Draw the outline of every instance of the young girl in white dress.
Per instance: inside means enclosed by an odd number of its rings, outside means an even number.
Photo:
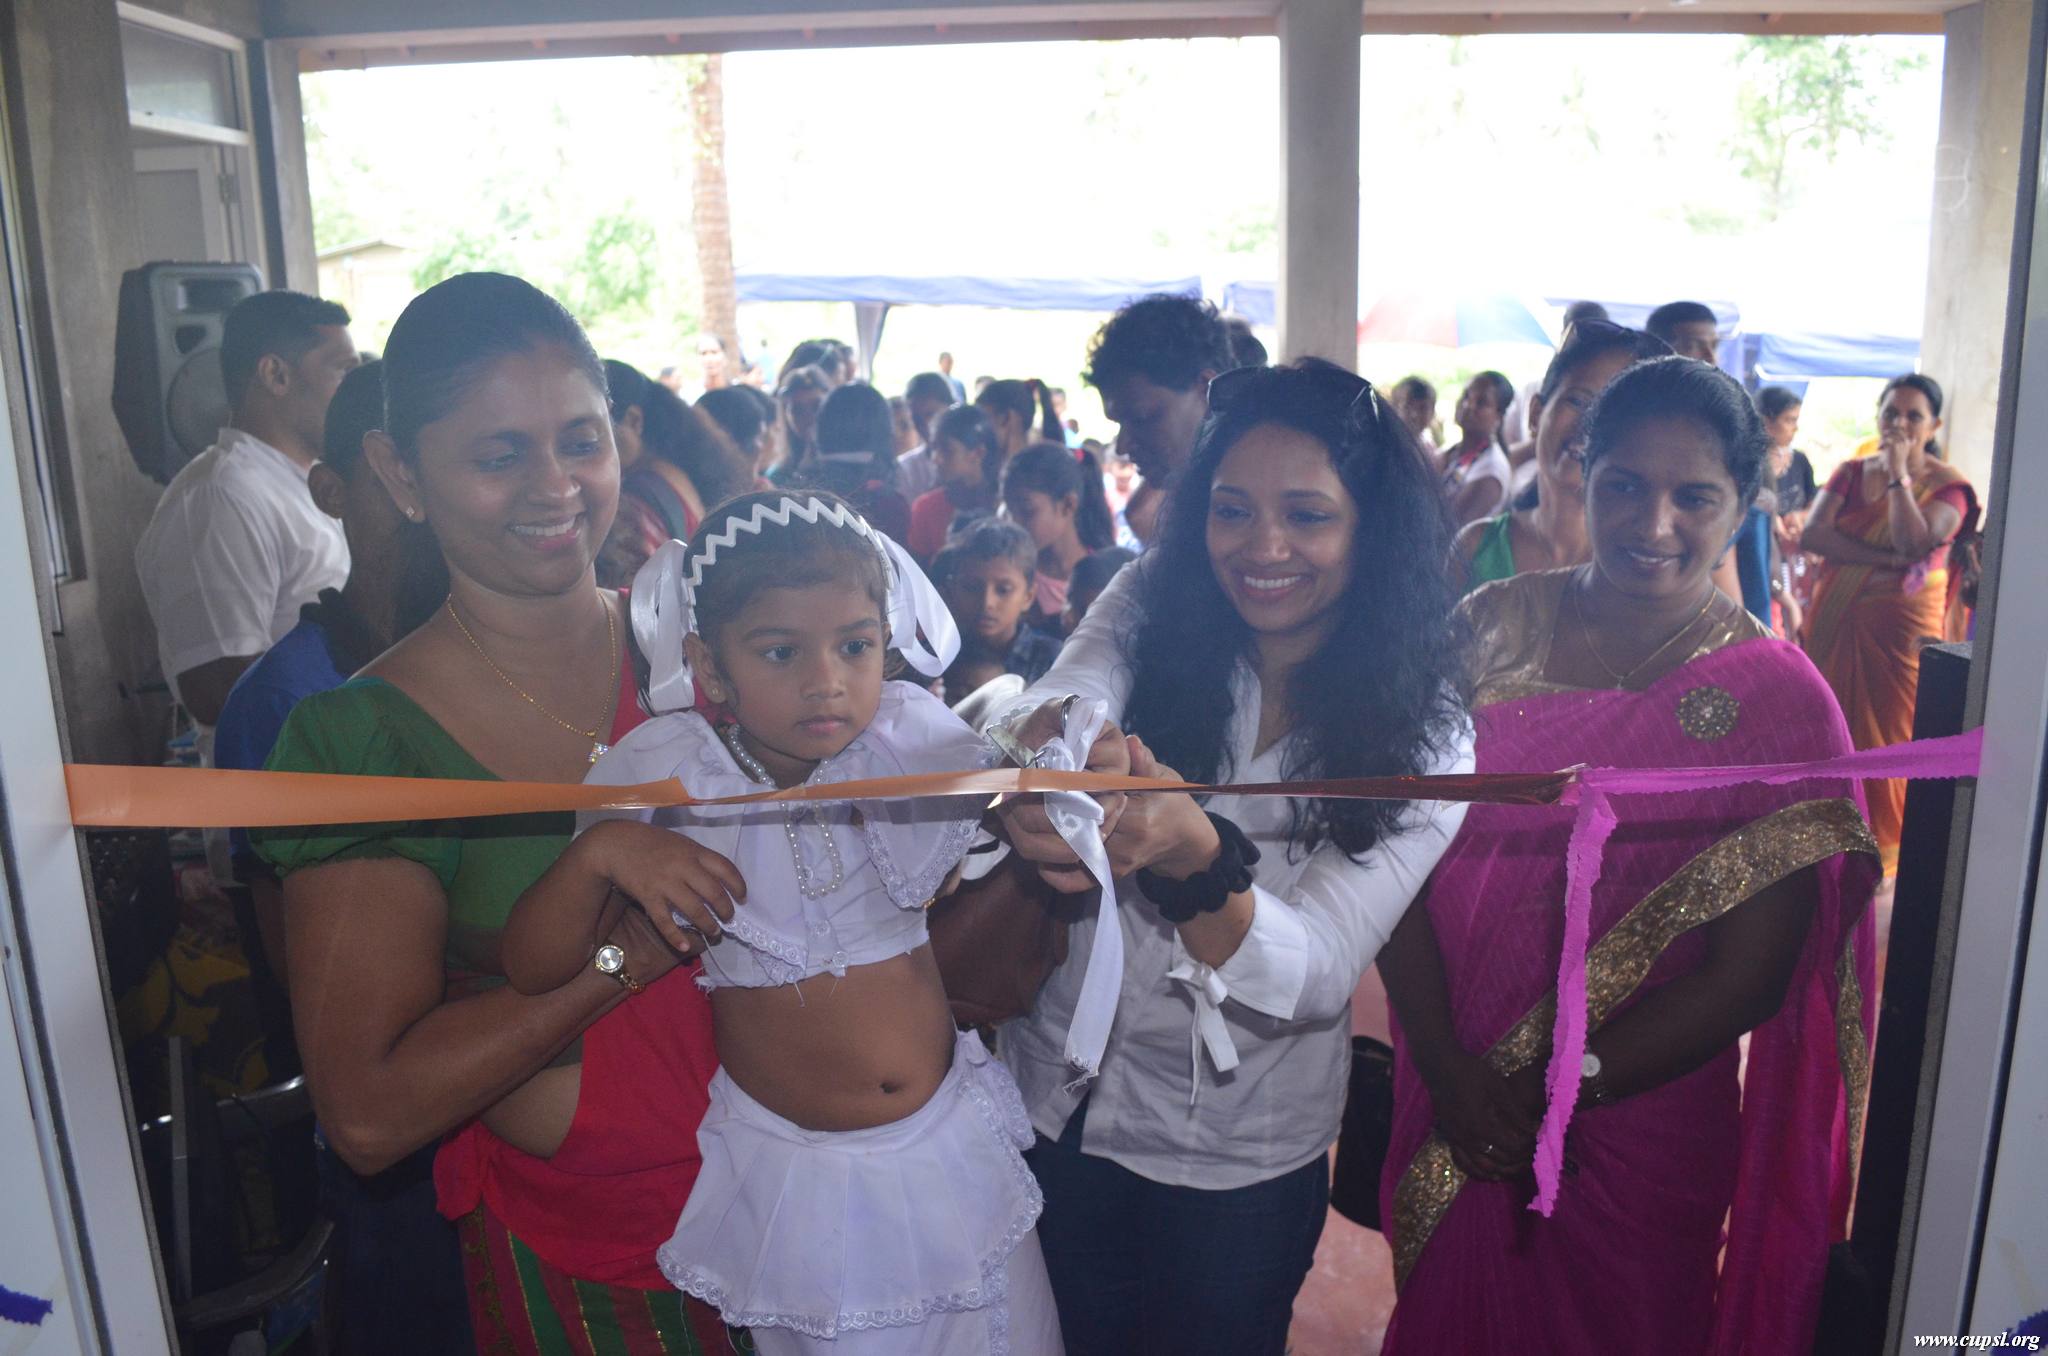
[[[648,842],[641,898],[568,896],[542,882],[521,898],[502,936],[504,972],[522,990],[546,990],[574,977],[626,907],[638,905],[679,949],[691,949],[684,927],[707,934],[700,983],[712,992],[720,1064],[699,1136],[704,1167],[659,1264],[676,1286],[716,1306],[764,1352],[1056,1354],[1061,1339],[1035,1229],[1042,1197],[1019,1152],[1032,1138],[1014,1082],[972,1033],[956,1033],[927,940],[924,908],[966,850],[983,808],[975,797],[880,802],[819,801],[584,815],[578,830],[605,834],[604,818],[636,819],[681,833],[736,863],[745,894],[739,902],[658,862],[661,838]],[[838,499],[818,493],[744,495],[709,513],[690,543],[665,546],[637,577],[631,602],[657,713],[601,757],[589,781],[622,786],[675,778],[697,799],[892,775],[978,769],[996,761],[982,739],[921,686],[884,679],[884,654],[893,647],[926,672],[940,673],[959,643],[941,600],[911,559]],[[692,710],[694,682],[718,714]]]

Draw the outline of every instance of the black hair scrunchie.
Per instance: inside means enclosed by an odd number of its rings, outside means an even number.
[[[1206,814],[1219,835],[1220,849],[1217,858],[1206,869],[1180,881],[1145,868],[1135,874],[1140,891],[1155,905],[1163,918],[1172,923],[1185,923],[1201,913],[1219,911],[1232,895],[1249,889],[1254,879],[1250,868],[1262,858],[1259,850],[1235,823],[1215,813]]]

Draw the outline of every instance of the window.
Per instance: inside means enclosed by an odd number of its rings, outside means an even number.
[[[233,52],[124,19],[120,31],[130,118],[141,117],[155,123],[180,122],[220,130],[247,131],[238,92]]]
[[[138,135],[248,147],[252,145],[242,42],[231,36],[125,2],[117,4],[130,125]]]

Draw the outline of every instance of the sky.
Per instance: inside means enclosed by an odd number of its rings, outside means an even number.
[[[1734,36],[1371,37],[1363,41],[1362,291],[1412,283],[1527,296],[1702,297],[1881,330],[1918,329],[1939,107],[1939,38],[1873,38],[1876,51],[1921,62],[1880,93],[1877,116],[1888,137],[1802,168],[1788,213],[1766,227],[1728,149],[1737,126]],[[1054,276],[1084,273],[1270,280],[1277,273],[1278,58],[1271,38],[736,53],[725,58],[728,172],[738,267],[799,272],[953,272]],[[308,76],[317,198],[342,199],[363,233],[425,246],[459,223],[488,232],[507,205],[536,204],[573,219],[631,204],[657,224],[657,265],[670,315],[691,297],[688,130],[674,61],[617,58],[329,72]],[[956,349],[968,374],[1037,372],[1072,387],[1094,317],[902,310],[892,313],[878,378],[898,384],[942,345]],[[850,333],[845,307],[757,306],[742,314],[748,345],[775,351],[821,326]],[[688,346],[659,321],[607,337],[645,364]]]

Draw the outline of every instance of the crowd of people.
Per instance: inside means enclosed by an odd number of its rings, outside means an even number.
[[[320,1118],[337,1244],[332,1303],[341,1351],[1279,1352],[1332,1201],[1329,1153],[1364,1168],[1337,1205],[1388,1234],[1399,1288],[1388,1352],[1803,1350],[1850,1197],[1873,1015],[1874,897],[1897,852],[1898,794],[1817,780],[1624,808],[1593,895],[1589,1038],[1556,1213],[1527,1213],[1561,938],[1568,809],[1228,794],[798,803],[261,829],[232,838]],[[1798,395],[1745,389],[1715,366],[1713,312],[1676,302],[1635,330],[1579,305],[1539,383],[1475,376],[1442,439],[1428,382],[1372,383],[1324,361],[1271,365],[1249,330],[1188,297],[1135,300],[1094,334],[1084,369],[1117,436],[1085,441],[1040,379],[988,380],[970,397],[943,359],[890,398],[837,340],[799,344],[768,388],[720,380],[696,398],[598,353],[561,305],[516,277],[454,276],[408,305],[379,360],[359,363],[340,306],[281,290],[239,304],[221,348],[233,422],[167,489],[137,554],[166,675],[219,767],[623,786],[675,777],[696,797],[981,767],[1018,748],[1072,769],[1211,784],[1812,760],[1908,736],[1922,640],[1969,632],[1975,494],[1941,455],[1942,390],[1921,374],[1885,386],[1874,447],[1821,482],[1797,447]],[[1392,1050],[1353,1034],[1353,1004],[1385,1002]],[[965,993],[1013,996],[963,1023]]]

